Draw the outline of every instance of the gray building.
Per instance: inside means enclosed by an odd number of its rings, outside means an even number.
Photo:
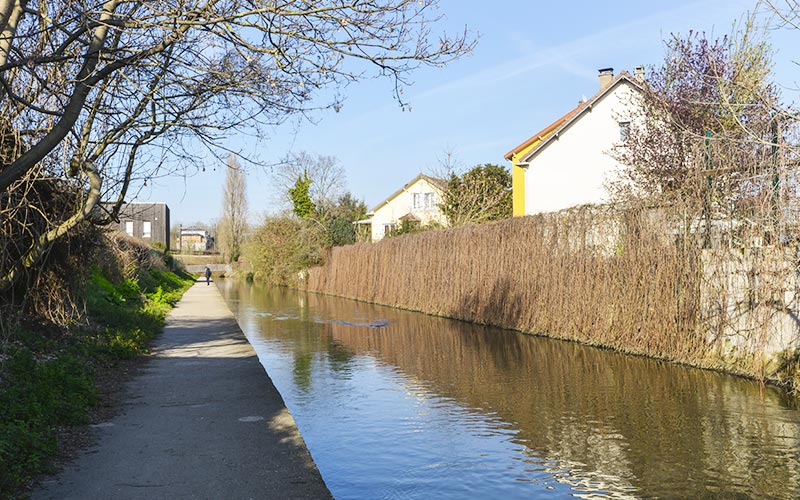
[[[119,214],[119,230],[133,237],[151,244],[156,243],[163,245],[166,250],[170,250],[170,211],[165,202],[133,202],[124,204]]]

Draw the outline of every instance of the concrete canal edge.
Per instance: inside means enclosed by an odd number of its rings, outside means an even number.
[[[118,414],[109,421],[93,426],[97,444],[85,450],[58,475],[44,482],[31,494],[34,499],[244,498],[318,499],[332,498],[284,402],[215,286],[198,281],[186,294],[168,318],[164,331],[155,342],[151,355],[139,373],[126,384],[126,396]]]

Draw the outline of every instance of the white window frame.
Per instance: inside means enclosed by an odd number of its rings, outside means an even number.
[[[125,233],[132,237],[134,236],[134,222],[132,221],[125,221]]]
[[[152,238],[152,223],[149,221],[143,221],[143,232],[142,237],[145,238]]]
[[[436,197],[434,192],[428,192],[424,194],[424,206],[426,210],[434,210],[436,205]]]
[[[631,125],[630,121],[618,121],[619,129],[619,138],[621,144],[627,143],[630,137],[630,125]]]
[[[414,210],[418,210],[423,208],[423,198],[422,193],[412,193],[412,209]]]

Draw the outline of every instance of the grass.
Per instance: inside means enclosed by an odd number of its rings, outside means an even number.
[[[96,268],[90,275],[85,292],[86,304],[89,325],[78,326],[68,331],[45,333],[33,326],[19,328],[0,354],[0,499],[14,498],[20,495],[34,476],[52,471],[49,461],[58,451],[58,427],[87,424],[90,410],[100,402],[94,380],[106,370],[112,370],[119,360],[131,359],[147,352],[149,340],[160,332],[167,314],[194,280],[192,276],[154,269],[139,273],[136,279],[127,279],[115,285]]]

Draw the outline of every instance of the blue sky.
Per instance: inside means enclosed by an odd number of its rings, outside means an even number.
[[[733,23],[756,4],[749,0],[715,0],[659,2],[624,1],[606,2],[564,2],[441,0],[447,31],[468,28],[480,36],[474,53],[443,68],[423,68],[411,76],[415,84],[404,91],[413,111],[404,113],[392,98],[392,86],[389,80],[367,80],[346,88],[347,99],[340,112],[319,112],[314,123],[293,121],[269,131],[269,136],[259,140],[233,136],[227,145],[266,162],[276,162],[292,151],[306,151],[338,157],[346,171],[348,189],[371,208],[421,172],[434,170],[447,150],[451,150],[464,165],[494,163],[506,165],[503,154],[576,105],[582,96],[591,96],[598,90],[597,69],[607,67],[631,71],[636,65],[657,65],[664,55],[663,40],[673,32],[703,31],[719,36],[730,33]],[[205,171],[189,177],[155,180],[140,192],[139,201],[166,201],[170,207],[172,223],[213,222],[219,218],[225,166],[209,164]],[[248,199],[251,223],[265,214],[279,210],[269,170],[248,165]],[[776,74],[778,82],[790,87],[800,80],[796,66],[791,63],[792,51],[800,35],[776,33],[772,39],[776,54]],[[788,100],[796,100],[796,92],[786,91]]]

